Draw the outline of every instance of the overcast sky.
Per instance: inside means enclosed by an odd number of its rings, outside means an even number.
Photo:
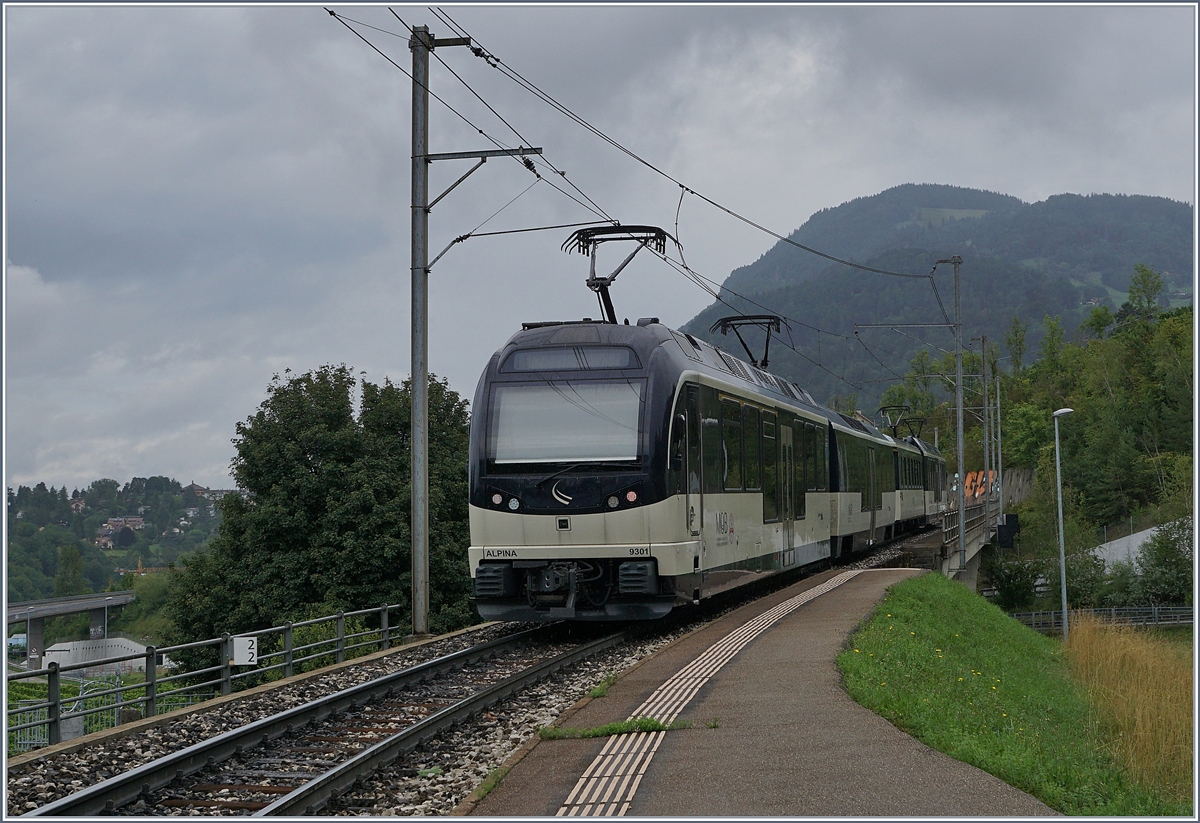
[[[409,375],[410,80],[319,6],[211,7],[5,6],[5,470],[7,483],[84,487],[95,479],[161,475],[227,489],[235,424],[255,412],[274,373],[346,362],[376,383]],[[815,212],[910,181],[996,190],[1032,202],[1062,192],[1146,194],[1195,203],[1196,22],[1194,6],[845,7],[787,6],[508,7],[443,7],[476,42],[575,113],[683,184],[785,235]],[[525,140],[607,213],[625,223],[655,223],[674,233],[680,188],[557,113],[464,48],[436,51],[430,86],[465,119],[431,102],[431,152],[484,150]],[[598,316],[595,296],[585,288],[586,259],[559,251],[565,230],[472,238],[452,248],[431,272],[429,368],[470,399],[487,358],[525,321]],[[595,220],[596,214],[539,181],[515,161],[494,158],[436,206],[430,218],[431,258],[460,234]],[[774,240],[687,196],[679,209],[678,232],[691,267],[716,281],[760,256]],[[709,303],[707,294],[649,256],[626,268],[612,289],[620,317],[657,316],[678,327]],[[384,6],[333,6],[364,25],[357,30],[402,67],[412,65],[403,26]],[[456,33],[424,6],[392,5],[403,21],[448,38]],[[437,195],[470,167],[462,161],[434,163],[431,192]],[[520,134],[518,138],[450,72],[451,68]],[[582,200],[562,179],[540,164],[544,176]]]

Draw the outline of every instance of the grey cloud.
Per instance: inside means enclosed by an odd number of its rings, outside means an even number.
[[[376,381],[408,375],[409,81],[318,7],[6,7],[7,206],[6,358],[8,482],[84,483],[99,477],[164,473],[218,487],[226,484],[234,425],[255,410],[273,373],[345,362]],[[1031,200],[1062,191],[1119,191],[1193,199],[1194,50],[1188,9],[1087,7],[479,6],[449,7],[450,15],[516,70],[637,153],[692,187],[785,234],[818,210],[904,182],[939,182],[993,189]],[[524,321],[597,316],[595,297],[583,285],[587,262],[559,251],[565,231],[472,238],[451,248],[430,276],[430,368],[469,398],[486,358]],[[679,192],[677,187],[570,123],[461,48],[438,54],[605,210],[625,222],[678,223],[691,266],[717,281],[768,249],[774,240]],[[495,215],[535,179],[516,162],[492,160],[432,211],[430,246],[434,253],[482,223],[486,231],[588,220],[590,212],[549,187],[553,174]],[[619,315],[684,323],[710,298],[663,265],[638,258],[613,289]],[[490,135],[511,144],[518,140],[435,59],[433,90]],[[487,140],[435,101],[430,114],[433,151],[490,148]],[[385,7],[339,7],[339,11],[394,32],[401,28]],[[403,67],[411,60],[404,39],[363,30]],[[422,7],[395,7],[407,21],[454,34]],[[431,191],[442,191],[468,166],[435,163]]]

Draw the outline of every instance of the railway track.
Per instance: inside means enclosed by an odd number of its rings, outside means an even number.
[[[294,815],[318,812],[332,799],[399,757],[475,714],[563,668],[626,640],[624,630],[582,643],[546,643],[551,627],[538,627],[432,660],[290,709],[194,745],[81,790],[27,813],[25,817],[112,814],[194,814],[196,809],[218,814]]]

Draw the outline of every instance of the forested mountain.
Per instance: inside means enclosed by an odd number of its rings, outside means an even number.
[[[918,275],[928,274],[937,260],[960,254],[964,335],[1002,342],[1014,317],[1029,327],[1028,347],[1039,346],[1044,316],[1057,316],[1071,338],[1094,305],[1116,310],[1124,303],[1135,265],[1143,264],[1163,275],[1165,298],[1175,293],[1175,305],[1192,301],[1192,206],[1162,198],[1118,195],[1057,195],[1032,205],[1006,195],[951,186],[906,184],[816,213],[789,237],[794,242],[874,268]],[[752,264],[735,270],[723,284],[721,299],[684,326],[690,332],[737,352],[739,343],[708,332],[715,319],[738,312],[781,314],[790,321],[781,343],[772,344],[771,369],[793,379],[823,401],[841,398],[871,413],[882,392],[919,350],[934,346],[952,350],[953,336],[949,329],[861,329],[856,337],[854,324],[945,323],[953,311],[952,267],[943,264],[936,272],[936,292],[928,279],[904,279],[863,272],[780,242]]]

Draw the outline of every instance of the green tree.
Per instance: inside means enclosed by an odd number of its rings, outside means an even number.
[[[1112,311],[1106,306],[1095,306],[1089,314],[1082,327],[1086,331],[1096,338],[1102,338],[1105,332],[1115,321]]]
[[[223,520],[208,549],[190,556],[172,586],[167,608],[182,640],[269,627],[302,614],[313,604],[336,604],[348,610],[409,601],[411,592],[409,449],[411,385],[358,381],[350,368],[342,364],[273,380],[258,411],[237,427],[232,474],[247,498],[231,493],[222,502]],[[469,534],[466,498],[467,404],[443,382],[431,377],[429,395],[430,445],[430,627],[436,631],[461,626],[473,621],[469,606],[470,580],[465,557]],[[362,398],[356,414],[355,394]]]
[[[88,593],[90,589],[84,575],[84,562],[77,547],[73,545],[64,545],[59,548],[57,570],[54,577],[54,597],[62,597]]]
[[[1028,327],[1028,323],[1023,322],[1014,315],[1011,321],[1005,341],[1010,354],[1014,374],[1020,373],[1026,348],[1026,334]]]
[[[1039,559],[1025,560],[1018,558],[1003,558],[995,554],[988,554],[986,564],[987,576],[996,590],[996,605],[1004,611],[1012,612],[1030,608],[1036,600],[1035,586],[1038,579],[1044,572],[1045,562]]]
[[[1064,330],[1059,316],[1051,317],[1047,315],[1043,319],[1044,335],[1041,346],[1042,359],[1048,368],[1053,370],[1058,367],[1062,351],[1064,347]]]
[[[1130,281],[1129,294],[1129,305],[1135,315],[1140,318],[1147,319],[1152,318],[1158,311],[1159,296],[1164,288],[1164,282],[1161,274],[1140,263],[1135,266],[1134,273]]]
[[[1194,522],[1190,516],[1160,526],[1153,536],[1142,545],[1136,564],[1141,577],[1141,593],[1145,602],[1158,605],[1193,605],[1193,556]]]

